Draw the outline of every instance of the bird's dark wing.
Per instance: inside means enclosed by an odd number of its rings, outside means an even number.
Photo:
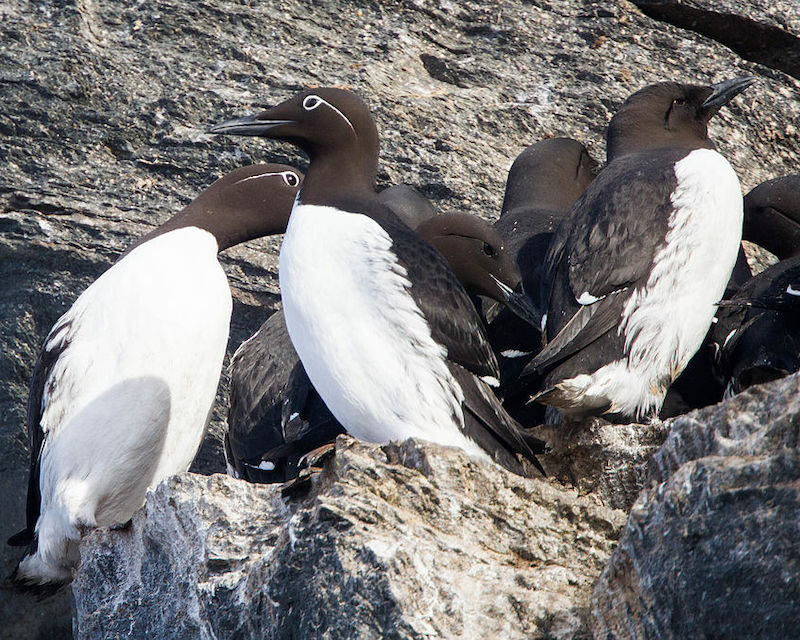
[[[525,373],[540,370],[577,352],[617,325],[624,300],[629,290],[646,282],[657,252],[665,241],[671,209],[671,194],[675,187],[674,163],[682,153],[661,150],[628,155],[613,161],[587,189],[558,230],[548,251],[544,298],[547,302],[547,345],[527,367]]]
[[[612,294],[594,304],[580,307],[553,340],[549,341],[535,357],[526,366],[520,374],[524,376],[547,369],[571,356],[592,343],[618,324],[623,301],[627,298],[624,291],[619,294]]]
[[[795,256],[780,261],[745,282],[739,288],[731,298],[721,301],[719,305],[721,310],[731,307],[748,307],[771,310],[800,312],[800,256]]]
[[[468,295],[449,267],[443,256],[431,245],[406,229],[387,225],[400,264],[406,269],[409,280],[415,284],[409,291],[429,324],[434,340],[446,348],[448,359],[462,366],[475,375],[482,377],[499,378],[498,366],[480,318]]]
[[[68,348],[71,341],[72,320],[66,314],[58,320],[49,333],[37,358],[33,372],[27,406],[27,424],[30,448],[30,467],[28,483],[26,509],[26,528],[8,539],[8,544],[14,546],[22,546],[30,544],[35,534],[35,526],[40,514],[41,504],[41,496],[39,483],[41,454],[47,435],[42,427],[42,418],[48,395],[52,392],[53,381],[50,376],[57,361]]]
[[[232,358],[230,366],[231,381],[227,436],[233,467],[238,468],[238,461],[259,458],[262,453],[284,443],[281,422],[282,403],[288,386],[290,373],[299,360],[289,338],[282,312],[278,311],[273,314],[252,337],[241,345]]]
[[[293,451],[301,455],[327,443],[334,441],[337,435],[346,432],[330,411],[312,384],[301,362],[298,362],[291,373],[288,387],[282,410],[282,428],[286,444],[294,446]]]
[[[599,298],[646,280],[652,266],[656,252],[665,242],[672,206],[671,195],[677,184],[673,165],[685,152],[670,152],[662,150],[657,152],[645,152],[622,157],[605,168],[573,208],[564,228],[566,237],[563,248],[559,251],[560,259],[568,261],[568,282],[576,300],[585,293],[594,298]]]
[[[754,307],[783,311],[800,312],[800,256],[796,256],[777,263],[754,278],[757,284],[750,301]]]
[[[712,326],[709,339],[716,352],[716,362],[722,374],[736,393],[752,384],[776,378],[798,369],[800,358],[800,350],[798,346],[800,331],[800,257],[793,257],[781,261],[745,282],[731,299],[722,301],[716,314],[717,322]]]
[[[225,435],[226,454],[228,461],[242,477],[252,482],[268,483],[285,481],[297,476],[297,461],[305,454],[319,446],[333,441],[344,430],[328,409],[310,382],[290,340],[282,311],[278,311],[269,318],[254,336],[240,346],[231,361],[231,386],[228,430]]]
[[[242,477],[251,482],[262,483],[286,482],[297,477],[300,469],[298,464],[306,454],[324,445],[334,442],[337,435],[344,433],[344,429],[328,409],[306,375],[302,363],[298,362],[290,374],[285,397],[280,407],[279,425],[282,430],[282,437],[261,441],[258,448],[250,451],[252,457],[237,459],[236,469]]]
[[[450,370],[464,392],[464,398],[465,424],[464,428],[466,435],[492,456],[497,463],[515,473],[522,474],[522,468],[515,454],[520,454],[533,463],[542,475],[546,475],[535,455],[546,452],[546,443],[525,431],[523,427],[507,414],[500,402],[488,386],[458,365],[450,364]]]

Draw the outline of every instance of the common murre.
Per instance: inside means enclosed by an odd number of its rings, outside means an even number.
[[[545,302],[542,290],[542,279],[547,252],[556,230],[573,205],[596,175],[597,164],[581,142],[568,138],[550,138],[531,144],[516,157],[508,173],[501,213],[494,226],[503,238],[505,245],[520,269],[524,291],[539,316],[535,326],[505,309],[501,309],[490,321],[488,335],[499,361],[506,409],[525,424],[534,424],[540,421],[541,408],[524,402],[527,383],[518,383],[518,376],[527,363],[542,349],[541,320]]]
[[[11,538],[8,543],[28,547],[10,579],[11,585],[48,592],[71,580],[72,571],[79,561],[77,545],[82,532],[91,527],[126,524],[143,502],[146,490],[166,477],[189,467],[203,438],[217,388],[228,338],[232,301],[227,279],[217,259],[217,252],[252,238],[284,231],[300,179],[291,166],[259,165],[236,170],[220,179],[174,217],[143,238],[83,292],[49,332],[33,372],[27,418],[31,447],[26,528]]]
[[[229,474],[255,482],[285,482],[298,475],[300,462],[305,455],[331,442],[346,430],[332,415],[309,380],[288,335],[283,312],[279,310],[272,314],[257,332],[237,349],[230,363],[231,386],[228,422],[224,443]],[[413,211],[398,211],[399,217],[412,223],[423,219],[415,231],[440,251],[470,296],[483,295],[507,305],[521,279],[518,268],[505,252],[502,239],[487,222],[466,214],[446,214],[430,217],[419,215]]]
[[[304,186],[295,204],[280,254],[280,274],[285,318],[291,339],[313,384],[338,420],[357,438],[377,442],[416,437],[462,448],[476,456],[489,458],[518,473],[524,471],[515,455],[519,453],[536,464],[535,452],[543,450],[543,442],[529,435],[505,413],[486,382],[497,383],[497,364],[473,305],[442,257],[431,245],[417,236],[380,203],[375,192],[378,152],[377,128],[367,107],[354,93],[339,89],[321,88],[302,92],[289,100],[258,115],[235,119],[210,128],[209,132],[262,136],[290,141],[305,151],[311,160]]]
[[[707,138],[707,123],[721,107],[753,82],[753,78],[738,78],[709,86],[663,83],[648,86],[629,97],[611,121],[607,136],[609,162],[575,205],[556,236],[548,255],[549,296],[545,329],[548,342],[523,373],[544,376],[536,401],[557,407],[567,415],[603,414],[636,419],[657,414],[669,385],[678,376],[702,342],[729,279],[740,248],[743,203],[737,176]]]

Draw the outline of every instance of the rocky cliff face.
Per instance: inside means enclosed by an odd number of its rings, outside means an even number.
[[[618,545],[595,588],[593,602],[593,630],[596,638],[626,637],[671,639],[720,637],[793,638],[800,623],[800,539],[797,534],[800,511],[800,400],[800,377],[793,377],[751,390],[727,402],[674,420],[664,445],[652,459],[647,486],[634,505]]]
[[[379,638],[464,637],[475,638],[586,637],[590,588],[602,570],[626,515],[605,507],[593,498],[545,481],[522,479],[492,465],[472,460],[459,451],[411,441],[379,447],[342,438],[334,458],[305,499],[282,499],[278,488],[249,485],[222,475],[204,477],[186,473],[158,487],[131,531],[121,535],[98,529],[83,546],[84,564],[75,584],[78,638],[126,637],[219,638]]]
[[[759,83],[713,120],[711,134],[748,189],[763,180],[797,170],[800,91],[796,68],[781,61],[796,59],[800,12],[793,3],[750,3],[744,11],[737,3],[637,3],[582,0],[437,2],[420,0],[308,3],[267,1],[259,3],[176,1],[133,4],[119,1],[57,0],[34,3],[0,0],[0,160],[0,336],[0,440],[3,453],[0,480],[1,538],[22,527],[27,454],[23,406],[35,356],[47,330],[84,287],[113,262],[133,239],[162,222],[223,172],[254,161],[285,161],[303,167],[305,161],[278,144],[213,138],[204,134],[207,125],[281,100],[302,87],[320,85],[352,86],[372,105],[382,134],[381,184],[405,182],[417,186],[442,208],[459,208],[491,219],[498,214],[507,169],[524,145],[547,136],[568,135],[585,141],[596,157],[603,158],[602,135],[608,118],[627,95],[647,83],[664,79],[717,80],[743,74],[758,75]],[[658,443],[658,433],[633,426],[618,431],[590,430],[563,441],[549,465],[553,484],[517,485],[532,502],[574,500],[583,515],[592,500],[625,509],[644,482],[644,472],[627,459],[642,463]],[[523,569],[520,608],[533,614],[510,614],[511,599],[470,614],[462,600],[436,619],[440,633],[494,628],[473,622],[483,616],[533,621],[522,627],[533,635],[588,628],[585,616],[591,581],[610,550],[611,532],[591,533],[596,555],[570,591],[553,586],[552,627],[546,626],[543,605],[526,593],[544,580]],[[279,240],[257,241],[229,251],[224,260],[235,297],[231,350],[250,334],[278,304],[276,257]],[[69,592],[41,604],[7,593],[0,602],[0,637],[70,637]],[[259,530],[284,531],[285,510],[266,489],[238,489],[227,480],[183,477],[158,491],[212,519],[217,510],[202,512],[203,497],[229,490],[249,494],[266,514]],[[226,406],[223,380],[217,411],[194,470],[205,474],[224,470],[218,439]],[[78,592],[79,631],[89,637],[108,603]],[[93,544],[114,545],[99,532],[86,547],[88,573],[119,565]],[[398,620],[399,627],[422,634],[424,616],[389,603],[383,620]],[[400,582],[402,562],[383,550],[374,562],[392,565],[375,592],[392,593]],[[415,477],[421,493],[426,475],[385,460],[386,467]],[[310,628],[316,623],[275,619],[272,629]],[[17,558],[16,550],[3,549],[0,570],[8,574]],[[270,592],[279,604],[304,596],[300,591]],[[137,533],[157,525],[146,510],[135,523]],[[744,47],[719,35],[726,31],[761,47]],[[265,617],[289,615],[264,600]],[[499,514],[510,510],[505,490],[497,494]],[[574,521],[555,520],[574,541]],[[336,580],[307,570],[310,581]],[[351,634],[372,632],[354,622]],[[573,485],[588,495],[580,499],[570,492]],[[514,577],[498,571],[498,585]],[[138,606],[130,599],[114,611]],[[203,611],[198,595],[191,611]]]
[[[584,638],[788,638],[797,627],[800,544],[796,534],[798,516],[800,376],[794,376],[663,424],[657,432],[670,434],[652,457],[652,442],[658,439],[656,426],[630,425],[611,438],[604,427],[591,427],[568,448],[557,438],[547,465],[567,468],[580,493],[557,480],[523,479],[486,462],[470,459],[461,451],[413,441],[382,446],[363,444],[342,436],[335,455],[303,496],[282,496],[279,487],[254,486],[220,475],[182,474],[158,487],[126,533],[97,529],[81,543],[83,563],[73,584],[78,639],[141,637],[198,638]],[[625,491],[637,483],[644,488],[630,512],[603,503],[624,502]],[[638,441],[629,434],[637,426],[647,435]]]

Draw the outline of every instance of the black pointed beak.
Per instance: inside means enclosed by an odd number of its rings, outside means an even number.
[[[727,104],[736,96],[747,88],[756,81],[756,78],[751,76],[745,76],[727,80],[711,85],[712,93],[701,105],[704,108],[719,108]]]
[[[293,120],[261,120],[255,115],[251,115],[233,119],[214,125],[207,130],[207,133],[214,134],[223,134],[249,136],[261,136],[266,135],[269,130],[281,125],[293,123]]]
[[[528,295],[523,292],[517,292],[493,276],[492,277],[502,293],[507,307],[512,312],[538,330],[541,324],[541,314]]]

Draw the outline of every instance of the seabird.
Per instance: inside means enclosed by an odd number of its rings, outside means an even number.
[[[761,183],[744,197],[744,237],[776,255],[780,261],[754,277],[720,305],[716,322],[710,333],[719,372],[724,381],[726,395],[735,394],[753,385],[782,377],[800,369],[800,175],[789,175]]]
[[[743,238],[768,249],[781,260],[796,255],[800,247],[800,174],[793,174],[763,182],[751,190],[744,198],[744,215]]]
[[[224,443],[229,475],[253,482],[284,482],[297,476],[301,459],[307,454],[331,442],[345,430],[333,416],[312,385],[289,338],[282,311],[276,311],[251,338],[240,345],[231,361],[230,409]],[[453,213],[429,217],[416,215],[413,210],[397,212],[404,221],[424,220],[415,231],[432,244],[447,260],[449,265],[470,296],[483,295],[504,304],[512,304],[521,278],[518,269],[504,250],[503,241],[488,222],[470,215]]]
[[[282,310],[276,310],[251,337],[242,343],[232,356],[229,366],[230,380],[229,408],[223,446],[228,474],[251,482],[266,483],[284,482],[297,476],[301,459],[308,453],[335,440],[345,430],[329,411],[309,380],[289,337]],[[412,229],[437,213],[430,201],[410,185],[391,185],[379,193],[379,199]]]
[[[724,296],[727,302],[721,306],[702,346],[669,390],[660,414],[662,418],[677,415],[686,411],[715,403],[754,384],[785,375],[786,371],[795,371],[792,364],[797,357],[793,343],[797,325],[795,316],[785,309],[776,310],[743,304],[757,291],[769,292],[773,271],[751,283],[752,275],[744,251],[740,249],[739,256]],[[800,249],[800,175],[789,175],[761,183],[744,196],[743,239],[761,246],[782,260],[795,256]]]
[[[282,310],[277,310],[265,321],[256,333],[238,347],[230,362],[230,405],[224,437],[224,451],[229,475],[253,482],[269,483],[286,481],[297,475],[300,458],[307,453],[333,440],[345,430],[332,415],[311,384],[290,340]]]
[[[755,80],[751,78],[738,78],[709,86],[663,83],[648,86],[629,97],[609,124],[607,139],[609,162],[580,198],[557,233],[548,253],[549,294],[545,330],[547,344],[527,367],[525,373],[543,375],[541,390],[533,399],[560,409],[565,415],[602,415],[634,420],[657,414],[667,390],[703,341],[732,272],[740,246],[742,222],[742,198],[738,178],[726,159],[715,151],[707,135],[708,122],[718,110]]]
[[[725,396],[738,393],[751,386],[783,377],[800,369],[800,256],[796,255],[771,266],[751,279],[729,300],[721,302],[717,321],[712,330],[712,341],[716,349],[716,360],[726,385]]]
[[[508,173],[501,213],[494,226],[503,239],[506,249],[519,267],[522,277],[523,291],[529,296],[531,304],[537,311],[538,321],[535,327],[506,310],[500,310],[489,326],[489,339],[499,358],[503,385],[515,380],[524,366],[541,348],[541,320],[543,305],[541,279],[547,252],[555,231],[570,209],[594,178],[597,170],[597,163],[580,142],[569,138],[553,138],[540,141],[529,146],[515,159]]]
[[[299,173],[285,165],[260,165],[235,170],[217,181],[179,213],[139,241],[79,296],[48,334],[33,371],[27,414],[31,451],[26,528],[8,540],[10,544],[28,547],[9,581],[15,586],[48,591],[68,582],[79,561],[78,542],[83,532],[93,527],[124,525],[144,502],[146,490],[167,477],[189,467],[203,439],[217,388],[228,338],[232,304],[228,281],[217,257],[218,252],[246,240],[284,231],[300,181]]]
[[[566,216],[572,206],[593,180],[598,170],[598,165],[581,143],[571,138],[552,138],[539,141],[529,146],[514,160],[507,177],[504,198],[499,219],[495,222],[494,227],[501,235],[522,273],[524,289],[538,302],[541,286],[540,282],[545,256],[554,232]]]
[[[294,206],[280,254],[280,274],[284,313],[289,334],[309,377],[331,411],[353,437],[378,443],[414,437],[464,449],[473,455],[495,461],[518,474],[524,472],[516,453],[536,464],[535,453],[543,450],[543,443],[528,434],[505,413],[488,385],[497,383],[498,368],[476,310],[441,254],[407,227],[378,200],[375,190],[378,156],[378,132],[368,108],[355,94],[341,89],[321,88],[304,91],[283,103],[258,114],[225,122],[212,128],[209,132],[260,136],[293,142],[309,155],[311,161],[303,187]]]

